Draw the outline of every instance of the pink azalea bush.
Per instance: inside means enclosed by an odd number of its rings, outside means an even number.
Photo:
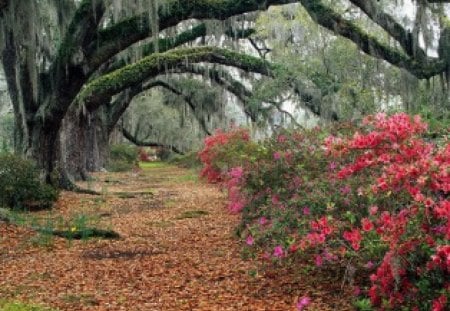
[[[210,136],[205,139],[205,146],[203,150],[199,152],[199,157],[203,164],[203,168],[200,175],[208,180],[208,182],[215,183],[221,182],[226,179],[229,170],[234,167],[239,165],[248,152],[247,148],[251,145],[249,133],[246,129],[236,128],[228,132],[225,132],[220,129],[216,131],[214,135]]]
[[[308,258],[318,267],[349,262],[368,279],[357,286],[359,294],[367,295],[373,307],[382,310],[448,310],[450,306],[450,176],[450,145],[446,140],[438,146],[424,139],[428,126],[418,118],[400,113],[390,116],[382,114],[367,117],[359,129],[346,124],[327,131],[319,129],[294,133],[284,132],[256,146],[247,138],[239,148],[223,143],[204,161],[206,170],[216,166],[222,185],[229,190],[229,210],[243,215],[239,231],[246,238],[247,246],[263,256],[278,260],[290,256]],[[231,155],[226,166],[222,155]]]

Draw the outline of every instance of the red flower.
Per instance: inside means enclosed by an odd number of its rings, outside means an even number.
[[[363,218],[361,222],[362,223],[362,227],[363,231],[371,231],[374,227],[372,222],[367,218]]]
[[[351,231],[345,231],[343,234],[344,239],[351,243],[353,249],[355,250],[359,250],[360,246],[360,241],[361,243],[362,237],[360,232],[358,229],[354,229]]]

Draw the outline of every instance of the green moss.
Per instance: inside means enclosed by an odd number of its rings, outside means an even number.
[[[142,33],[149,34],[149,26],[148,19],[141,16],[135,16],[130,18],[123,20],[105,29],[99,31],[98,36],[98,44],[103,45],[108,42],[113,42],[125,34],[133,34]]]
[[[258,58],[228,50],[212,47],[196,47],[173,50],[163,53],[158,53],[145,57],[138,62],[125,67],[103,76],[90,82],[78,96],[78,102],[88,102],[89,109],[91,104],[96,105],[100,104],[109,97],[128,87],[136,85],[151,77],[155,76],[163,72],[167,67],[168,69],[187,62],[193,63],[204,62],[218,63],[238,67],[244,70],[266,74],[270,72],[270,64]]]
[[[77,31],[78,26],[87,15],[89,15],[92,10],[93,5],[91,0],[83,0],[80,4],[69,26],[67,31],[67,35],[62,42],[59,48],[58,53],[58,59],[61,61],[67,61],[73,54],[76,50],[77,45],[75,41],[74,35]]]
[[[53,309],[46,307],[35,305],[19,302],[13,302],[5,300],[1,299],[3,300],[0,300],[0,310],[3,311],[56,311],[56,309]]]

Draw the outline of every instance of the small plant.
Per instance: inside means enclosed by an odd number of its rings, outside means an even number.
[[[370,301],[370,299],[366,298],[362,298],[354,301],[353,305],[355,306],[356,310],[361,311],[372,311],[374,310]]]
[[[39,178],[39,172],[31,161],[25,160],[17,156],[10,154],[0,154],[0,206],[19,209],[37,209],[50,208],[58,196],[58,192],[50,186],[42,183]]]

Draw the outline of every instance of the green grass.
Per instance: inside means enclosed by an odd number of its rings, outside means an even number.
[[[181,175],[181,176],[175,178],[176,181],[181,182],[193,182],[195,183],[199,181],[198,173],[194,171],[191,172],[185,175]]]
[[[209,214],[209,212],[202,210],[194,210],[190,211],[186,211],[176,218],[178,220],[192,218],[199,218],[205,216]]]
[[[169,166],[168,164],[164,162],[159,161],[157,162],[140,162],[139,164],[140,168],[145,169],[165,168]]]
[[[0,311],[56,311],[56,309],[52,309],[47,307],[36,305],[29,304],[18,302],[14,302],[1,299],[0,300]]]

